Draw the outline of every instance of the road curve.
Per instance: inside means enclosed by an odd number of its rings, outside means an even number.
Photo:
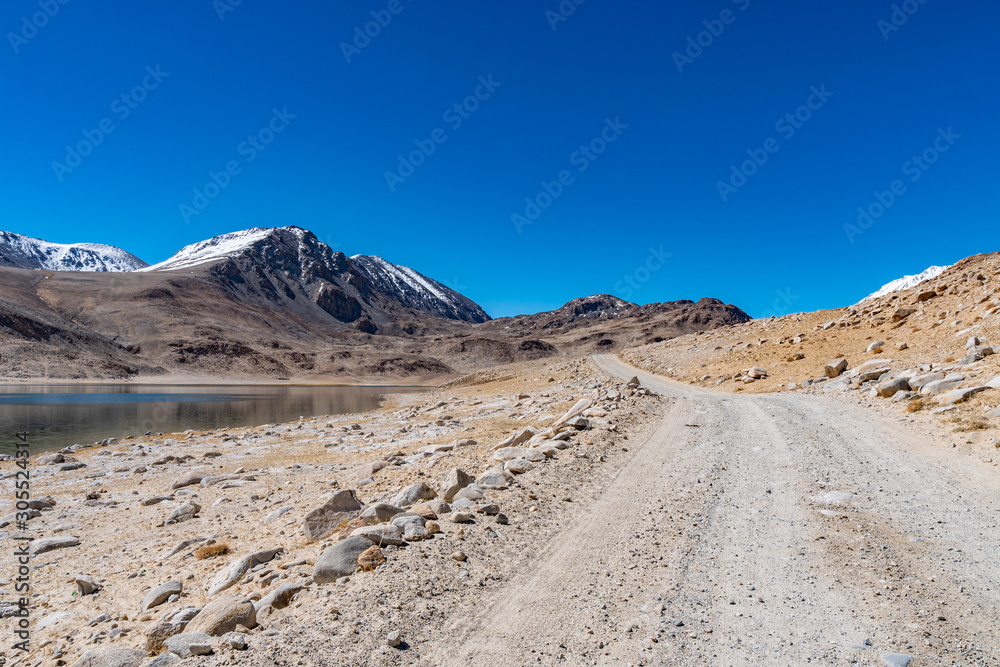
[[[793,394],[740,396],[697,389],[638,371],[607,354],[594,359],[594,364],[623,380],[634,375],[668,400],[657,428],[612,475],[600,496],[580,504],[570,524],[551,534],[529,570],[483,598],[473,616],[453,623],[446,642],[423,656],[432,665],[517,665],[540,664],[619,665],[804,665],[893,664],[928,665],[1000,665],[1000,638],[996,632],[1000,603],[1000,486],[993,470],[949,453],[947,447],[860,408],[825,397]]]

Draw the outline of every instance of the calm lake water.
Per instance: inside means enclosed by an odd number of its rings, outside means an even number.
[[[141,436],[147,431],[168,433],[195,430],[258,425],[296,420],[300,417],[361,412],[379,407],[386,394],[426,391],[413,387],[278,386],[262,385],[0,385],[0,453],[10,453],[15,447],[14,433],[28,431],[32,452],[51,451],[76,443],[88,444],[112,437]]]

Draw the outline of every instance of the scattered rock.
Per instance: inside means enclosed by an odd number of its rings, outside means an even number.
[[[233,562],[226,568],[220,571],[212,580],[208,589],[208,595],[212,596],[232,586],[241,580],[251,568],[271,560],[282,550],[278,548],[260,551],[244,556]]]
[[[95,581],[90,575],[77,575],[74,580],[78,591],[81,596],[93,594],[102,589],[102,586]]]
[[[953,405],[964,402],[973,396],[984,391],[989,391],[991,387],[982,386],[976,387],[952,390],[943,394],[937,399],[939,404],[944,405]]]
[[[881,352],[885,345],[885,341],[879,340],[874,341],[867,347],[866,352],[871,353],[877,353]]]
[[[30,543],[29,554],[33,557],[53,550],[77,546],[81,543],[77,537],[66,537],[53,537],[34,540]]]
[[[473,482],[473,478],[459,468],[452,468],[449,472],[444,482],[438,495],[446,501],[450,503],[454,498],[457,493]]]
[[[491,469],[482,474],[477,480],[477,484],[483,489],[498,490],[507,489],[509,486],[509,479],[501,470]]]
[[[202,470],[195,470],[189,472],[177,479],[171,484],[170,489],[174,490],[188,486],[195,485],[199,485],[201,482],[211,472]]]
[[[279,610],[288,607],[298,593],[306,588],[302,583],[289,583],[281,586],[260,600],[254,603],[256,611],[260,614],[270,609],[275,609]]]
[[[309,512],[304,518],[303,523],[307,540],[314,541],[324,538],[338,528],[342,523],[358,516],[364,508],[353,490],[339,490],[320,507]]]
[[[288,506],[273,510],[268,514],[264,521],[265,524],[270,523],[276,520],[285,514],[293,510],[294,508],[290,506]]]
[[[188,501],[175,509],[168,517],[166,521],[167,524],[176,523],[181,523],[196,518],[202,507],[194,502]]]
[[[348,576],[355,573],[358,567],[358,558],[373,545],[368,538],[358,536],[348,538],[323,551],[314,565],[312,577],[317,584],[332,583],[341,577]]]
[[[909,389],[909,382],[908,378],[902,377],[900,378],[893,378],[886,380],[878,385],[877,390],[878,395],[887,398],[894,396],[897,392],[907,390]]]
[[[143,632],[146,637],[146,650],[151,654],[161,651],[165,641],[170,637],[181,633],[192,619],[202,610],[198,608],[191,607],[177,610],[166,613],[155,623],[149,625]]]
[[[203,632],[211,636],[220,636],[235,630],[238,625],[250,630],[257,626],[256,609],[251,601],[232,595],[223,595],[207,604],[195,618],[186,627],[187,632]]]
[[[166,649],[182,658],[212,654],[211,641],[211,637],[207,634],[203,632],[186,632],[188,633],[179,634],[169,638],[164,642]]]
[[[423,500],[429,500],[436,497],[437,493],[424,482],[418,482],[404,489],[391,499],[390,503],[402,507],[409,507]]]
[[[586,410],[593,406],[593,400],[588,398],[584,399],[581,399],[562,416],[562,417],[552,424],[552,428],[556,428],[568,422],[572,419],[580,415]]]
[[[516,458],[507,461],[504,465],[505,469],[516,474],[523,474],[533,469],[534,465],[533,463],[524,458]]]
[[[402,508],[386,503],[379,502],[369,506],[361,513],[360,517],[374,517],[377,523],[388,521],[393,517],[406,511]]]
[[[390,524],[381,524],[374,526],[370,526],[358,528],[352,532],[351,537],[364,537],[379,546],[399,546],[404,544],[402,536],[402,530],[397,526]]]
[[[169,581],[152,589],[144,598],[141,604],[141,611],[145,612],[150,609],[164,603],[173,595],[179,595],[183,589],[182,581]]]
[[[137,649],[109,646],[88,650],[76,661],[71,667],[140,667],[147,657],[146,653]]]
[[[891,653],[885,653],[880,656],[881,661],[890,667],[908,667],[912,659],[910,655]]]
[[[827,377],[832,378],[838,377],[848,369],[848,362],[846,358],[840,358],[827,363],[824,370]]]
[[[397,648],[401,645],[402,641],[402,637],[400,631],[393,631],[388,634],[386,639],[387,645],[393,648]]]
[[[371,572],[386,562],[386,560],[380,548],[376,545],[369,548],[358,557],[357,563],[360,570],[366,572]]]

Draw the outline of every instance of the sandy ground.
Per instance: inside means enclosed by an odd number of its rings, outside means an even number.
[[[75,453],[88,468],[60,473],[55,466],[38,467],[34,495],[51,494],[57,504],[30,523],[34,536],[77,535],[82,544],[35,556],[33,562],[33,654],[24,658],[1,646],[6,665],[70,665],[89,648],[146,646],[143,634],[165,612],[208,603],[207,583],[235,558],[270,546],[284,551],[226,591],[254,601],[288,582],[304,586],[289,607],[261,612],[258,627],[243,631],[249,648],[238,651],[213,639],[212,655],[187,658],[184,665],[312,665],[806,665],[888,664],[933,665],[998,665],[1000,487],[995,466],[929,416],[870,409],[841,394],[725,394],[638,372],[642,385],[660,395],[638,395],[623,382],[637,372],[611,356],[591,360],[529,365],[486,374],[474,383],[411,396],[373,413],[214,433],[191,433]],[[573,432],[567,446],[476,503],[496,504],[509,523],[471,509],[472,523],[457,524],[441,513],[433,538],[384,549],[385,565],[326,585],[312,582],[313,562],[338,536],[308,542],[301,519],[335,488],[354,488],[365,503],[378,502],[420,479],[436,488],[453,466],[477,476],[496,466],[494,447],[527,424],[543,429],[582,397],[594,402],[586,428]],[[170,580],[184,582],[181,598],[142,613],[138,605],[151,588]],[[167,556],[178,543],[198,536],[228,544],[231,554],[198,561],[194,545]],[[172,481],[199,466],[230,477],[218,484],[169,490]],[[161,526],[171,511],[191,500],[203,507],[198,518]],[[358,488],[357,466],[387,457],[394,463]],[[105,586],[97,595],[79,596],[71,581],[84,572]],[[478,443],[423,457],[420,449],[469,438]],[[9,558],[0,576],[0,601],[11,601],[12,571]],[[8,462],[0,487],[5,499],[14,497]],[[150,465],[168,453],[193,459]],[[144,507],[142,499],[169,495],[162,503]],[[386,643],[390,632],[402,633],[398,648]],[[10,618],[0,621],[5,636],[12,629]],[[6,552],[13,533],[2,533]]]
[[[668,396],[666,414],[655,430],[560,531],[515,582],[474,605],[471,618],[453,621],[427,664],[569,664],[732,665],[879,664],[884,654],[911,655],[914,665],[1000,665],[1000,643],[995,634],[1000,598],[1000,563],[996,539],[1000,498],[995,470],[966,458],[953,456],[934,439],[901,430],[896,424],[835,400],[813,396],[735,397],[681,386],[641,373],[643,384]],[[622,378],[635,372],[614,359],[602,358],[599,366]]]

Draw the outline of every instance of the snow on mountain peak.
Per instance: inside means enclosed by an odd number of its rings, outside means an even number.
[[[886,284],[878,290],[861,300],[859,303],[863,303],[892,293],[907,290],[921,283],[935,278],[939,276],[951,267],[949,266],[932,266],[920,273],[915,275],[907,275]]]
[[[141,270],[146,271],[165,271],[189,268],[211,262],[222,260],[238,253],[245,248],[265,238],[273,232],[275,228],[251,228],[218,236],[186,246],[167,260]]]
[[[93,272],[132,272],[147,266],[146,262],[118,247],[107,245],[90,243],[58,244],[13,233],[0,231],[0,266],[7,266],[37,270]]]

